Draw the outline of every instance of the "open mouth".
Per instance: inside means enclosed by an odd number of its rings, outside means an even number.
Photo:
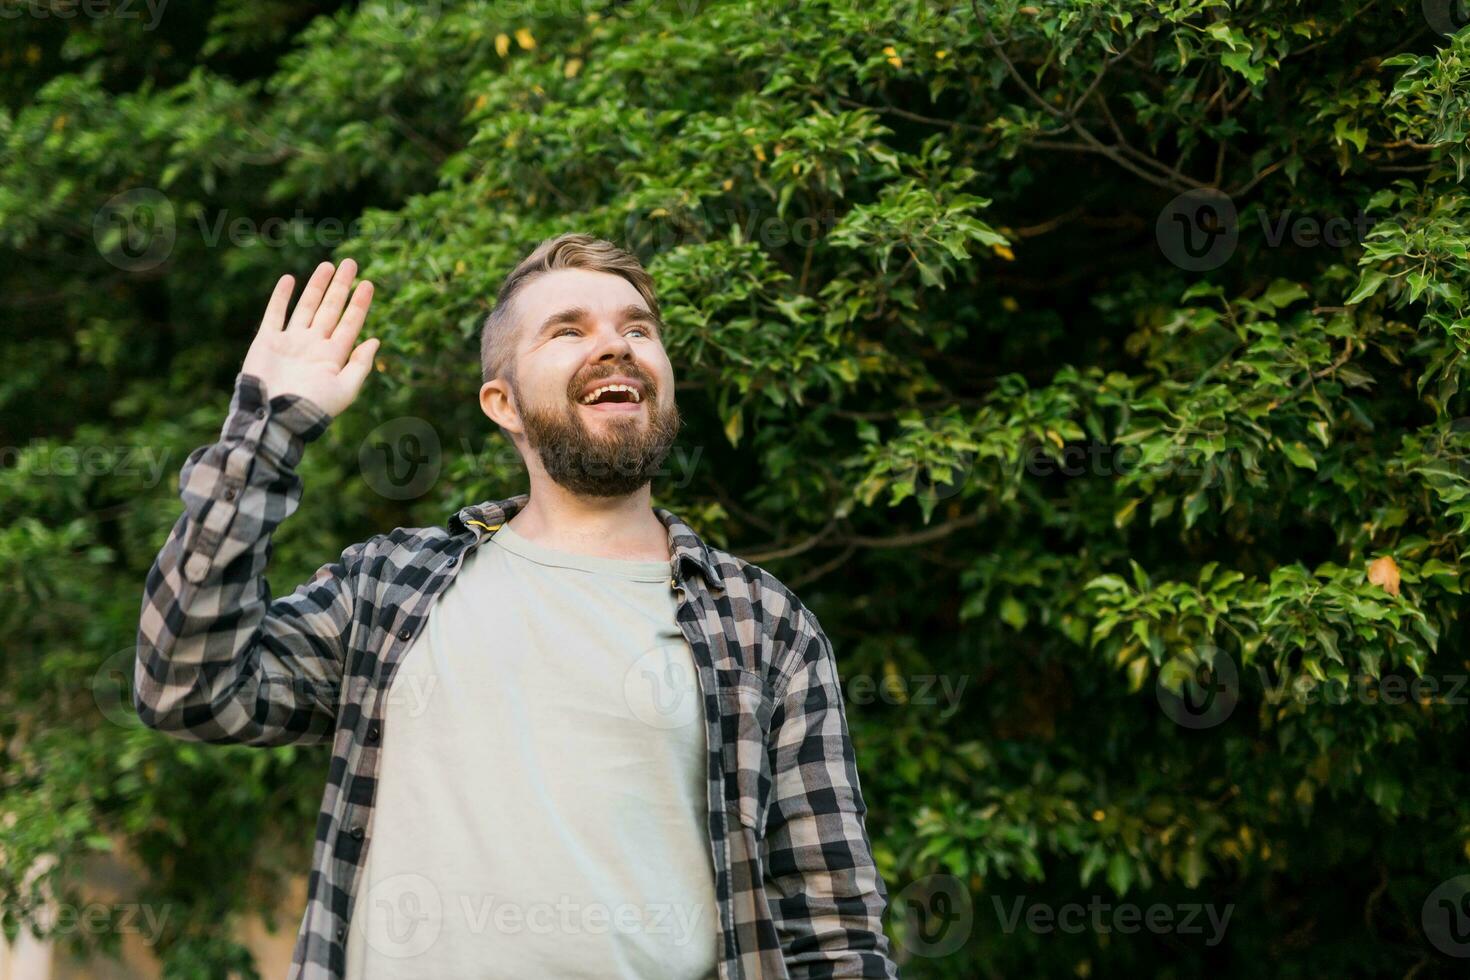
[[[618,383],[614,383],[597,387],[587,392],[580,401],[581,406],[592,410],[607,413],[635,413],[641,411],[643,399],[643,393],[635,386]]]

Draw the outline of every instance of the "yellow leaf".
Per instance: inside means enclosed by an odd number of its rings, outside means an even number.
[[[1100,809],[1095,809],[1092,814],[1092,819],[1096,822],[1102,822],[1105,818],[1106,815],[1104,810]]]
[[[462,274],[466,272],[467,268],[466,263],[462,260],[455,262],[454,271],[457,274]]]
[[[734,411],[729,414],[725,420],[724,429],[726,435],[732,446],[737,444],[743,431],[743,414],[738,406]]]
[[[722,184],[722,188],[726,191],[732,190],[734,183],[733,178],[727,178]]]
[[[25,47],[25,58],[28,64],[35,65],[41,60],[42,54],[41,49],[36,45],[32,44]]]
[[[474,107],[476,110],[483,109],[488,103],[488,96],[485,94],[480,94],[476,99],[474,103]]]
[[[564,77],[569,79],[574,78],[578,75],[583,64],[582,58],[573,58],[567,61],[564,70]]]
[[[1007,245],[996,244],[992,246],[993,252],[999,257],[1007,261],[1014,261],[1015,257],[1013,252]]]
[[[1001,299],[1002,308],[1009,312],[1013,313],[1019,311],[1019,304],[1015,298],[1011,296],[1006,296]]]
[[[518,44],[522,49],[529,50],[534,49],[536,45],[535,40],[530,30],[526,28],[520,28],[515,31],[515,38]]]
[[[662,207],[652,209],[649,213],[650,218],[664,217],[669,214],[668,210]]]
[[[1368,565],[1368,579],[1371,584],[1380,586],[1391,595],[1396,596],[1400,595],[1400,573],[1395,561],[1392,557],[1385,556],[1374,560]]]
[[[765,152],[760,144],[756,144],[754,148],[754,153],[758,160],[765,163],[767,159]]]
[[[885,660],[884,665],[884,671],[885,679],[889,681],[891,692],[899,703],[908,704],[907,688],[903,677],[899,672],[895,664],[890,660]]]
[[[57,116],[52,125],[53,130],[58,132],[65,128],[68,118],[66,114],[62,114]]]
[[[510,45],[510,37],[504,33],[499,33],[496,37],[494,43],[497,54],[504,58],[508,54]]]
[[[944,50],[938,50],[935,55],[937,60],[943,60],[948,56],[948,52]]]

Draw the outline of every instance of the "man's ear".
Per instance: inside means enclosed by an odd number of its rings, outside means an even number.
[[[502,377],[483,383],[479,396],[479,403],[483,413],[508,433],[515,435],[522,435],[523,429],[519,411],[509,385]]]

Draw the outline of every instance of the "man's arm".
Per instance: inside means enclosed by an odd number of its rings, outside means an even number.
[[[805,648],[772,717],[771,755],[773,786],[763,850],[767,885],[788,971],[792,977],[897,977],[882,919],[888,895],[874,863],[864,823],[865,812],[831,644],[808,610]]]
[[[192,452],[181,470],[180,493],[185,507],[148,574],[140,619],[133,698],[140,718],[148,726],[188,740],[266,746],[324,741],[332,736],[353,614],[356,574],[367,543],[353,545],[289,595],[272,601],[265,573],[274,529],[298,507],[302,483],[295,469],[304,450],[355,397],[367,374],[376,340],[351,348],[371,300],[371,286],[359,289],[345,315],[341,315],[355,267],[349,260],[336,273],[325,263],[309,283],[288,326],[284,319],[294,281],[283,276],[241,371],[219,440]]]

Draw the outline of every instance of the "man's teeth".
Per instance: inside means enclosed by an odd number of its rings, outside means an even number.
[[[581,404],[590,404],[607,392],[614,391],[625,391],[631,394],[633,403],[641,403],[641,393],[632,386],[620,384],[614,384],[598,387],[581,398]]]

